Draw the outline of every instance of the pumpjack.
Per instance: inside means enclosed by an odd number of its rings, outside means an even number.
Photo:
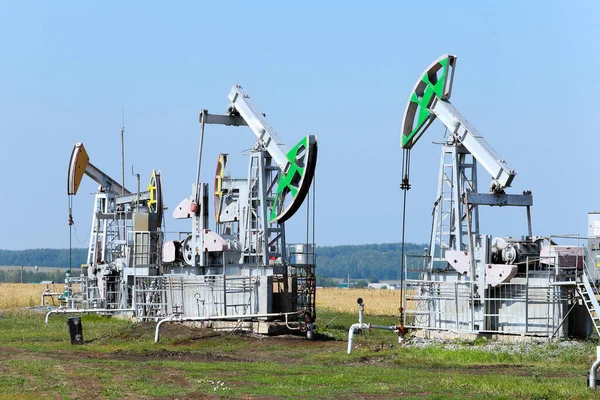
[[[285,324],[289,329],[310,330],[316,316],[314,303],[316,289],[314,243],[287,244],[285,234],[285,222],[295,214],[307,198],[316,167],[318,145],[316,135],[307,135],[291,148],[287,147],[241,87],[235,84],[229,93],[229,105],[225,114],[211,114],[202,109],[199,116],[201,134],[196,172],[191,195],[183,199],[173,211],[173,219],[190,219],[191,229],[174,240],[165,240],[168,233],[161,228],[165,206],[162,199],[161,172],[154,170],[147,191],[130,191],[89,162],[89,157],[82,143],[75,144],[69,165],[68,188],[71,215],[72,196],[76,194],[83,176],[87,175],[100,184],[95,199],[88,258],[80,276],[67,276],[63,307],[55,312],[73,312],[130,313],[139,319],[184,318],[201,318],[213,321],[238,319],[246,321],[277,321],[285,316]],[[256,140],[249,155],[248,174],[246,178],[232,178],[229,172],[228,154],[219,154],[214,179],[213,199],[216,230],[211,230],[209,222],[209,185],[200,181],[205,126],[211,124],[251,128]]]
[[[584,250],[578,246],[559,246],[551,238],[536,236],[532,233],[531,210],[533,199],[531,191],[515,194],[506,193],[517,174],[450,102],[457,58],[453,55],[446,54],[436,60],[424,71],[411,92],[406,106],[401,129],[401,146],[403,154],[402,185],[405,195],[410,188],[410,151],[436,119],[441,121],[445,129],[440,161],[437,196],[433,204],[430,242],[428,252],[424,258],[407,257],[403,262],[405,280],[402,301],[405,325],[427,330],[553,336],[567,336],[584,318],[569,324],[569,314],[577,305],[577,282],[581,282],[584,259]],[[480,232],[480,219],[479,210],[481,206],[526,208],[525,234],[519,238],[496,237]],[[491,180],[488,192],[480,192],[478,185],[478,164],[489,174]]]
[[[131,287],[135,276],[156,276],[162,274],[159,256],[162,244],[161,220],[163,216],[162,183],[160,171],[153,170],[147,190],[132,192],[92,164],[83,143],[77,143],[73,149],[69,163],[67,192],[69,196],[69,224],[73,225],[72,212],[72,196],[77,195],[84,174],[100,185],[95,195],[87,259],[79,277],[69,275],[66,280],[67,288],[63,299],[67,308],[102,309],[127,309],[131,302]],[[72,294],[72,288],[76,285],[80,287],[77,294]]]

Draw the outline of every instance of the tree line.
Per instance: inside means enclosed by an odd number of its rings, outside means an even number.
[[[43,248],[41,249],[15,250],[0,250],[0,265],[9,266],[35,266],[44,267],[67,268],[71,267],[74,269],[79,269],[80,265],[86,262],[88,249],[77,248],[73,248],[70,257],[69,249],[53,249]]]
[[[64,283],[65,279],[66,269],[60,269],[44,268],[43,270],[37,271],[27,270],[19,268],[10,268],[8,269],[0,269],[0,283],[38,283],[46,281],[51,281],[55,283]]]
[[[329,286],[336,282],[335,278],[346,279],[349,273],[352,280],[362,280],[372,282],[380,280],[399,280],[402,255],[401,243],[388,243],[384,244],[325,246],[316,246],[317,276],[317,284],[324,286]],[[35,266],[46,267],[79,269],[80,265],[86,262],[87,254],[87,249],[72,249],[71,256],[68,249],[0,250],[0,265],[11,266]],[[424,244],[405,243],[405,255],[414,256],[422,256],[426,247]],[[0,282],[13,281],[20,282],[20,269],[17,276],[0,270]],[[423,261],[418,258],[409,258],[406,265],[408,272]],[[56,272],[51,272],[52,278],[31,277],[35,283],[44,280],[60,281],[56,278]],[[40,270],[39,277],[43,276]]]
[[[349,245],[322,247],[316,247],[317,281],[320,285],[319,278],[345,278],[350,274],[351,280],[366,280],[373,282],[380,280],[400,280],[400,273],[402,257],[402,247],[400,243],[389,243],[385,244]],[[423,244],[405,243],[404,250],[406,256],[423,256],[427,246]],[[417,267],[423,260],[417,257],[409,257],[405,266],[408,272]],[[408,273],[414,275],[416,273]]]
[[[79,272],[80,265],[85,263],[87,258],[87,249],[75,248],[70,252],[69,249],[45,249],[11,250],[0,250],[0,265],[5,266],[12,266],[16,268],[6,268],[0,269],[0,283],[38,283],[44,281],[52,281],[56,283],[64,283],[66,270],[71,266],[73,270]],[[34,267],[36,266],[40,267],[38,271],[27,269],[23,269],[20,267]]]

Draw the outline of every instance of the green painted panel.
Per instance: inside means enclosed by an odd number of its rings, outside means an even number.
[[[278,209],[277,205],[281,197],[291,195],[293,199],[298,194],[298,184],[305,172],[305,168],[301,167],[297,162],[297,157],[300,150],[304,149],[308,150],[308,137],[304,137],[301,141],[288,152],[286,156],[291,165],[288,170],[287,174],[281,172],[276,193],[274,200],[274,205],[271,210],[270,219],[271,223],[275,221],[278,215]]]
[[[406,147],[423,126],[431,115],[430,107],[434,96],[442,98],[444,94],[444,90],[449,71],[448,62],[450,57],[445,57],[424,73],[420,79],[425,85],[422,96],[415,92],[412,94],[409,101],[415,105],[412,107],[417,107],[416,116],[417,116],[416,123],[413,127],[412,131],[407,135],[403,134],[401,143],[402,147]],[[439,68],[438,65],[441,66],[442,72],[436,83],[432,83],[429,76],[431,70],[435,68]]]

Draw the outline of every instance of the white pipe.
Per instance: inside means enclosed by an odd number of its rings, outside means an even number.
[[[592,364],[592,366],[590,370],[589,381],[589,387],[592,389],[596,389],[597,371],[600,366],[600,346],[597,346],[597,357],[596,361]]]
[[[370,324],[367,326],[371,329],[380,329],[385,330],[394,331],[398,328],[394,325],[390,326],[386,326],[374,325]]]
[[[314,336],[314,330],[313,323],[308,322],[307,325],[306,338],[309,340],[313,340]]]
[[[358,333],[360,330],[369,328],[369,325],[362,323],[358,323],[352,325],[349,330],[348,339],[348,347],[347,354],[351,353],[353,341],[353,337],[354,333]]]
[[[348,338],[348,345],[347,354],[351,354],[353,342],[353,338],[354,334],[359,332],[363,329],[380,329],[394,331],[398,330],[396,325],[388,326],[384,326],[367,324],[363,323],[364,307],[365,309],[364,303],[360,297],[357,301],[359,305],[359,314],[358,318],[359,322],[357,324],[353,324],[349,329]]]
[[[362,324],[363,322],[364,304],[361,303],[359,306],[359,316],[358,321],[359,319],[359,324]]]
[[[349,330],[348,341],[348,347],[347,354],[351,354],[353,339],[353,335],[363,329],[379,329],[392,331],[396,331],[397,327],[394,325],[390,326],[386,326],[374,325],[363,323],[358,323],[352,325]]]
[[[159,330],[162,323],[167,322],[172,322],[173,318],[177,317],[176,316],[175,314],[173,315],[171,315],[171,317],[163,319],[157,322],[157,324],[155,330],[155,343],[158,343],[159,339]]]
[[[155,343],[159,343],[159,330],[161,325],[166,322],[170,323],[175,322],[204,322],[209,321],[232,320],[240,320],[256,318],[276,317],[285,316],[287,321],[287,315],[298,315],[303,312],[294,311],[296,312],[278,313],[250,314],[243,315],[221,316],[197,317],[185,317],[173,315],[158,321],[155,331]]]
[[[81,310],[58,308],[60,309],[51,310],[46,314],[45,321],[46,327],[48,324],[50,314],[72,314],[85,313],[104,313],[127,312],[134,312],[134,309],[81,309]]]
[[[41,306],[44,306],[44,297],[60,296],[60,295],[64,293],[45,292],[41,294]]]
[[[289,327],[288,320],[288,313],[286,313],[285,316],[285,323],[286,327],[290,330],[300,330],[300,327],[294,328],[290,326]]]

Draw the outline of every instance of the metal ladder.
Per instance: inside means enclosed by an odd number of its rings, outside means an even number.
[[[600,305],[597,300],[593,289],[591,284],[585,271],[582,270],[581,281],[577,282],[577,291],[579,295],[582,299],[585,306],[588,311],[597,334],[600,335]]]

